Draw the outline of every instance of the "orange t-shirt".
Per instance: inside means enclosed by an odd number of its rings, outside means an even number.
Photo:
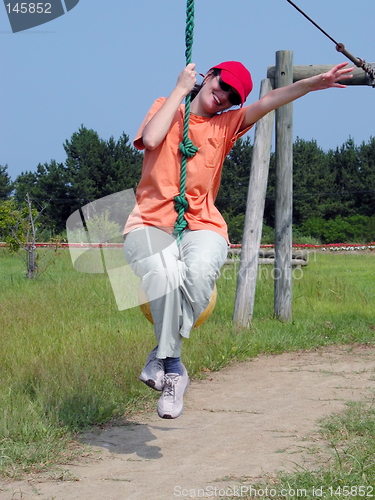
[[[220,234],[228,241],[227,225],[214,203],[219,189],[223,162],[237,139],[247,132],[251,127],[239,132],[246,110],[243,108],[229,111],[210,117],[202,117],[190,113],[189,137],[198,150],[195,156],[187,160],[186,196],[190,207],[184,216],[190,230],[211,230]],[[129,217],[123,234],[142,226],[155,226],[172,233],[177,216],[174,206],[174,198],[180,193],[181,156],[179,145],[183,137],[184,105],[180,105],[174,117],[168,133],[160,145],[153,150],[146,149],[142,140],[143,129],[152,117],[162,106],[167,98],[159,98],[154,103],[143,122],[134,142],[134,146],[141,151],[145,149],[141,180],[136,191],[137,209]]]

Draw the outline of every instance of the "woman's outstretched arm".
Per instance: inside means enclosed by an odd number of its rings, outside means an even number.
[[[347,86],[339,83],[339,81],[352,78],[353,67],[346,68],[348,63],[346,62],[337,65],[328,72],[304,79],[287,86],[276,89],[268,93],[264,97],[252,104],[246,107],[246,114],[243,122],[241,126],[242,130],[255,123],[269,112],[293,101],[303,96],[312,91],[321,90],[331,88],[344,88]]]

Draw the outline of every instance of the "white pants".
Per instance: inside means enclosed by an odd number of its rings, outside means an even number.
[[[148,227],[132,231],[126,236],[124,246],[125,256],[134,273],[142,279],[142,286],[150,302],[150,307],[154,323],[154,329],[158,345],[157,357],[163,359],[167,357],[177,357],[181,356],[182,337],[188,338],[191,330],[199,317],[208,305],[214,288],[215,282],[218,277],[227,257],[228,246],[226,241],[220,234],[207,230],[191,231],[187,228],[183,233],[179,248],[175,237],[155,227]]]

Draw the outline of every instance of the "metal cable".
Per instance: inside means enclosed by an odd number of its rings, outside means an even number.
[[[339,45],[338,42],[337,42],[326,32],[316,23],[306,14],[295,4],[290,0],[286,0],[295,8],[305,17],[315,26],[332,41],[337,45]]]
[[[287,0],[291,5],[307,19],[316,27],[326,36],[335,43],[337,51],[344,54],[344,55],[358,67],[363,69],[367,73],[369,80],[370,85],[375,86],[375,67],[373,63],[367,63],[363,59],[353,56],[350,52],[346,50],[344,44],[338,42],[333,38],[325,31],[304,12],[293,2],[291,0]]]

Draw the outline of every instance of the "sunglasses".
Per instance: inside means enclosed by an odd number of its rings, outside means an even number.
[[[219,84],[221,89],[226,92],[230,92],[229,96],[229,100],[231,104],[236,105],[241,105],[242,101],[240,95],[236,92],[233,89],[230,85],[224,82],[221,78],[221,76],[219,76]]]

